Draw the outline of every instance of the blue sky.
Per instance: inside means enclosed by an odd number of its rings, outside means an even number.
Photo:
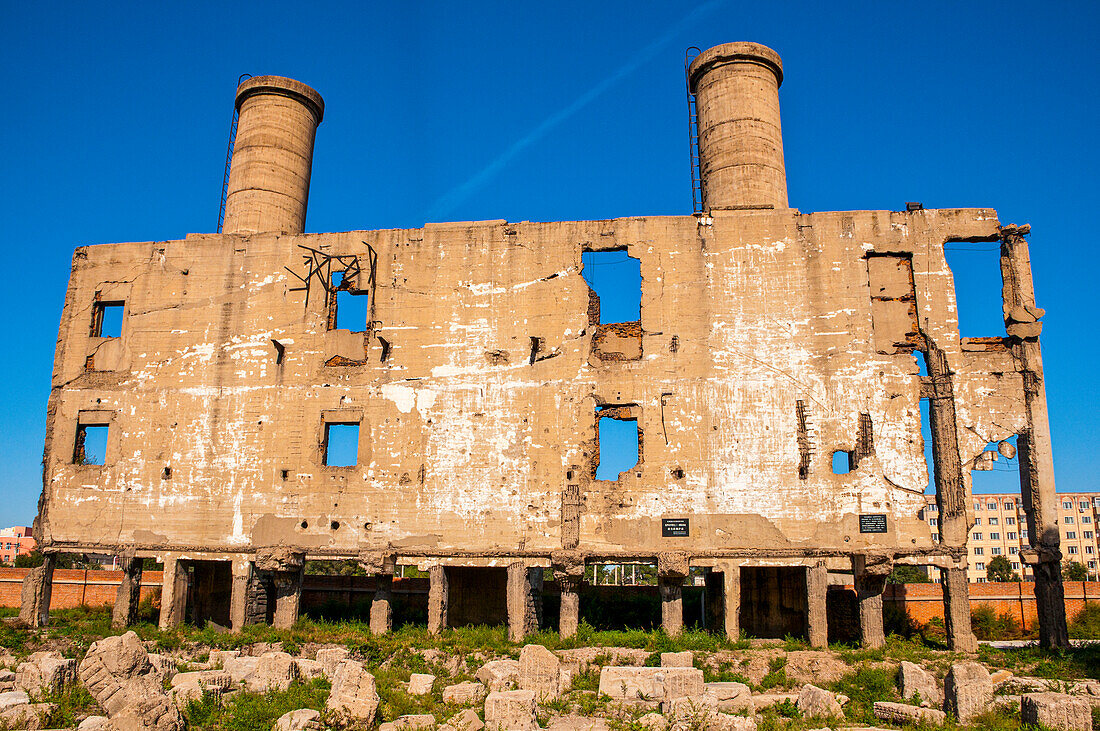
[[[1039,304],[1048,310],[1044,346],[1059,489],[1097,489],[1092,460],[1100,340],[1093,335],[1097,145],[1098,94],[1097,8],[1089,3],[753,3],[715,0],[707,3],[212,3],[4,3],[0,8],[0,67],[8,110],[0,118],[5,154],[0,189],[4,215],[8,335],[0,364],[0,428],[6,448],[0,464],[0,526],[28,523],[35,512],[51,364],[72,249],[81,244],[177,238],[214,229],[235,83],[240,73],[288,75],[318,88],[328,105],[316,146],[308,232],[420,226],[427,220],[572,220],[691,212],[682,63],[685,48],[739,40],[759,40],[780,52],[787,72],[781,95],[790,201],[803,211],[903,208],[906,201],[922,201],[926,207],[993,206],[1003,222],[1032,223],[1031,246]]]

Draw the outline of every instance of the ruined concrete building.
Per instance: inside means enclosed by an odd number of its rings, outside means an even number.
[[[272,75],[247,79],[236,90],[237,126],[221,232],[165,241],[86,246],[75,250],[56,349],[36,536],[45,552],[117,551],[128,569],[114,617],[121,625],[133,616],[143,556],[164,561],[161,625],[189,616],[239,627],[253,621],[294,622],[305,559],[356,559],[378,577],[371,626],[387,631],[394,567],[414,564],[430,572],[429,625],[433,630],[499,613],[516,637],[535,629],[539,585],[549,569],[561,588],[560,632],[575,631],[584,566],[599,562],[651,561],[657,565],[664,627],[674,633],[682,626],[681,587],[690,567],[705,567],[715,627],[731,635],[804,632],[815,646],[826,642],[828,570],[854,570],[864,643],[882,642],[881,590],[892,565],[906,563],[942,568],[950,645],[973,650],[964,546],[971,523],[970,472],[990,445],[1017,435],[1031,548],[1021,555],[1035,570],[1044,644],[1066,645],[1052,455],[1039,342],[1043,311],[1035,306],[1025,226],[1003,226],[993,209],[803,212],[788,206],[778,98],[784,70],[775,51],[754,43],[728,43],[697,54],[688,70],[699,200],[695,214],[547,223],[492,221],[426,224],[423,228],[304,234],[314,137],[325,110],[320,94],[300,82]],[[999,242],[1006,335],[961,339],[945,243]],[[599,299],[583,278],[583,254],[622,251],[641,263],[640,316],[633,322],[603,322]],[[596,479],[601,421],[627,421],[638,430],[639,462],[613,479]],[[46,621],[52,558],[24,584],[24,620]],[[941,523],[937,541],[919,515],[930,479],[935,483]],[[330,442],[338,433],[358,446],[350,464],[331,464]],[[927,400],[934,458],[931,479],[924,457],[921,400]],[[339,308],[365,302],[365,320],[345,327]],[[89,458],[87,440],[106,430],[103,459]]]

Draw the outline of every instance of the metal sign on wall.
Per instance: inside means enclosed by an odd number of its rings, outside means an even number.
[[[689,537],[689,518],[667,518],[662,520],[662,537]]]
[[[860,533],[887,533],[887,522],[885,514],[859,514],[859,525]]]

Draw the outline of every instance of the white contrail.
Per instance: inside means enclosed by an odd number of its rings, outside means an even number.
[[[425,221],[438,221],[448,214],[496,174],[518,154],[542,138],[557,126],[600,96],[606,90],[650,59],[682,31],[722,4],[725,0],[711,0],[700,5],[675,24],[664,34],[645,47],[612,74],[587,91],[561,110],[553,114],[509,147],[501,154],[469,179],[452,189],[435,201],[425,215]]]

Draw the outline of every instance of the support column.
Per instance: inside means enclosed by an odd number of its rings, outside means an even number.
[[[112,614],[112,629],[122,629],[136,623],[138,607],[140,602],[140,587],[143,570],[143,559],[137,558],[131,553],[125,553],[119,557],[122,574]]]
[[[854,584],[858,602],[861,643],[864,648],[879,648],[885,644],[885,637],[883,621],[883,593],[887,576],[889,572],[889,563],[884,567],[880,564],[869,564],[866,556],[857,555],[852,557]]]
[[[559,633],[561,637],[571,637],[575,635],[579,626],[579,591],[584,579],[585,559],[582,554],[570,551],[560,551],[552,554],[551,558],[554,575],[559,585],[561,597],[559,619]]]
[[[251,560],[246,558],[232,560],[232,576],[230,610],[230,624],[232,632],[240,632],[247,624],[249,615],[248,608],[253,568]]]
[[[665,632],[672,637],[681,634],[683,624],[682,587],[683,577],[675,576],[659,576],[658,580],[662,614],[662,625]]]
[[[978,652],[978,643],[972,629],[967,570],[965,563],[960,567],[951,567],[941,570],[945,621],[948,649],[958,652]]]
[[[370,610],[370,629],[372,634],[377,635],[386,634],[392,630],[392,587],[393,575],[386,573],[376,575],[376,588]]]
[[[534,599],[534,579],[541,579],[541,570],[531,570],[521,561],[511,563],[508,567],[507,590],[507,609],[510,639],[514,642],[521,642],[526,635],[538,632],[538,614]],[[537,573],[537,577],[532,575]]]
[[[47,626],[49,617],[49,609],[51,600],[53,575],[56,564],[56,553],[44,554],[44,559],[42,565],[31,569],[23,580],[21,590],[21,607],[19,617],[20,623],[25,626],[34,628]]]
[[[726,563],[723,570],[724,598],[724,626],[726,637],[732,641],[737,641],[740,637],[740,624],[739,620],[741,583],[740,576],[740,563],[731,562]]]
[[[304,568],[300,568],[295,571],[284,571],[275,573],[276,603],[273,621],[273,627],[283,629],[289,629],[294,625],[299,616],[301,590]]]
[[[828,581],[828,572],[825,562],[820,561],[806,568],[808,639],[811,646],[817,648],[827,648],[828,640],[827,613],[826,604]]]
[[[434,565],[429,568],[429,578],[430,584],[428,602],[428,629],[431,634],[439,635],[448,625],[448,582],[444,565]]]
[[[172,628],[183,622],[186,607],[188,580],[185,562],[174,556],[164,556],[163,561],[163,576],[161,594],[161,607],[159,623],[160,629],[164,630]]]

